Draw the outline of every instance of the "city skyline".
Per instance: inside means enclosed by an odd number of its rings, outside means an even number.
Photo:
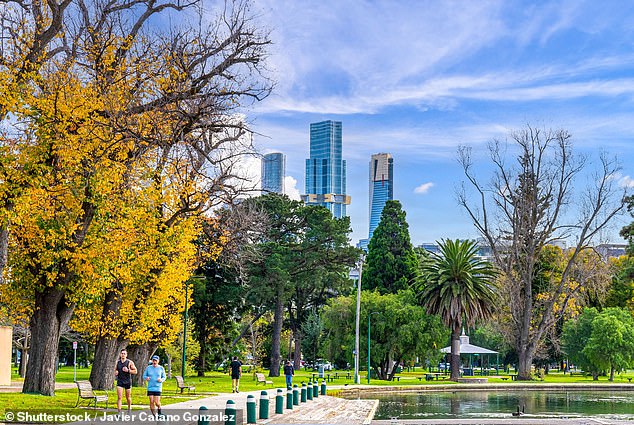
[[[342,155],[343,146],[342,135],[342,121],[325,120],[325,121],[310,123],[310,157],[306,159],[305,186],[305,191],[301,198],[307,205],[320,205],[325,207],[337,218],[347,217],[346,206],[350,204],[350,198],[346,193],[346,162]]]
[[[263,194],[272,192],[283,194],[285,191],[285,186],[284,182],[286,174],[286,158],[284,154],[279,152],[273,152],[263,156],[261,160],[261,190]]]
[[[412,242],[416,244],[447,238],[475,238],[479,236],[465,212],[458,205],[454,192],[465,178],[457,159],[458,145],[471,146],[483,179],[491,176],[486,147],[493,139],[503,140],[526,125],[571,131],[576,152],[588,156],[587,173],[577,185],[587,184],[602,152],[616,156],[624,168],[615,178],[621,186],[634,187],[634,84],[634,4],[612,1],[598,3],[587,1],[536,4],[526,1],[433,2],[379,1],[320,2],[256,0],[260,18],[271,30],[273,44],[270,59],[271,75],[278,83],[272,95],[248,112],[258,136],[255,143],[262,152],[281,151],[287,155],[287,192],[298,199],[304,187],[304,160],[308,155],[309,123],[331,119],[344,123],[343,157],[347,160],[348,195],[353,199],[347,210],[353,227],[352,243],[367,237],[369,226],[367,172],[367,159],[376,152],[390,152],[398,166],[394,173],[394,199],[400,200],[407,215]],[[624,215],[598,242],[622,242],[617,230],[632,218]]]
[[[393,200],[393,188],[394,184],[393,173],[394,165],[392,156],[388,153],[380,153],[371,155],[369,170],[369,223],[368,242],[372,239],[373,233],[380,221],[383,208],[388,200]]]

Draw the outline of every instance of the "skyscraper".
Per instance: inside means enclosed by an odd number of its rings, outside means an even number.
[[[280,153],[271,153],[263,156],[261,163],[261,188],[263,194],[273,192],[283,194],[284,192],[284,183],[286,163],[286,158],[284,154]]]
[[[385,205],[388,200],[393,200],[393,159],[390,153],[381,153],[372,155],[370,163],[369,190],[369,214],[370,218],[369,225],[369,241],[372,237],[374,231],[379,224],[382,212]]]
[[[308,205],[323,205],[332,212],[334,217],[339,218],[346,216],[346,205],[350,205],[350,196],[346,195],[346,161],[342,159],[342,122],[331,120],[310,124],[310,158],[306,160],[306,194],[301,196],[302,200]]]

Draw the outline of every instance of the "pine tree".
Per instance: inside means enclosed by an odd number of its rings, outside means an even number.
[[[362,275],[362,288],[375,289],[383,294],[395,293],[399,290],[408,288],[417,276],[418,260],[411,243],[406,218],[406,214],[399,201],[393,200],[387,202],[383,210],[380,221],[369,244],[366,267]]]

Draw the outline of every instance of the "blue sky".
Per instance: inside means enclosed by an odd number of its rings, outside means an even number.
[[[295,183],[294,195],[304,192],[304,167],[308,152],[310,123],[328,119],[343,121],[343,149],[348,168],[348,193],[353,198],[348,210],[353,228],[352,241],[368,236],[368,165],[371,154],[385,151],[395,156],[395,198],[403,203],[414,244],[446,238],[472,238],[478,236],[469,219],[456,202],[455,189],[464,178],[456,153],[458,145],[471,146],[477,158],[485,162],[487,141],[501,139],[528,123],[535,126],[567,129],[573,136],[576,150],[595,160],[601,150],[618,157],[624,167],[618,178],[620,185],[634,187],[634,2],[617,0],[589,1],[488,1],[254,0],[259,21],[270,28],[273,42],[268,67],[277,83],[274,93],[248,113],[258,135],[256,141],[263,153],[281,151],[287,155],[287,174]],[[625,217],[605,237],[619,243],[618,228],[631,218]]]

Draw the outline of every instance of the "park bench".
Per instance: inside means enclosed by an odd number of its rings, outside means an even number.
[[[264,374],[262,373],[256,373],[256,381],[257,379],[256,385],[260,383],[266,385],[268,384],[273,385],[273,381],[269,380],[266,380],[266,378]]]
[[[92,403],[96,409],[97,407],[97,403],[102,402],[106,402],[106,410],[108,407],[108,395],[107,391],[104,391],[104,394],[96,394],[92,387],[90,381],[75,381],[78,389],[78,398],[75,407],[78,407],[80,403],[84,400],[89,400],[87,407],[89,407]]]
[[[188,393],[190,393],[193,391],[195,392],[196,387],[193,385],[187,384],[184,380],[182,376],[175,376],[175,377],[177,384],[177,390],[180,389],[180,393],[182,394],[184,390],[184,389],[188,389]]]

